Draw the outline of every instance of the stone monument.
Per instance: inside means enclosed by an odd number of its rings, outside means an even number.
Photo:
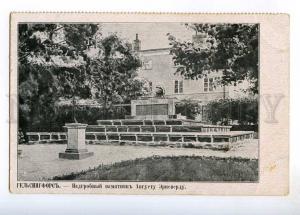
[[[85,141],[85,132],[87,125],[88,124],[74,123],[68,123],[63,127],[67,128],[67,134],[68,138],[67,144],[67,148],[65,152],[59,153],[59,158],[77,160],[83,159],[94,155],[94,153],[92,152],[88,152]]]
[[[176,99],[172,98],[145,98],[147,99],[132,100],[131,103],[131,117],[134,119],[143,119],[164,120],[172,118],[175,118],[175,103]]]

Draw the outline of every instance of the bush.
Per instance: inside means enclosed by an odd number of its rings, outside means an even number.
[[[54,113],[51,117],[47,117],[47,115],[39,115],[26,121],[26,131],[47,132],[51,131],[52,132],[57,132],[64,131],[63,127],[66,123],[70,123],[74,122],[73,119],[73,110],[72,106],[60,106],[55,108]],[[119,119],[125,118],[125,115],[130,115],[130,107],[117,107],[111,108],[109,112],[104,112],[103,108],[95,106],[78,106],[75,110],[75,115],[78,122],[93,125],[97,124],[97,120],[104,119]],[[35,120],[38,116],[39,120]]]
[[[230,130],[233,131],[253,131],[258,132],[258,124],[254,124],[256,125],[232,125],[232,126]]]
[[[214,124],[220,123],[221,124],[226,125],[231,124],[230,121],[237,121],[241,125],[250,125],[248,124],[257,125],[258,123],[258,103],[257,99],[249,99],[245,98],[243,99],[222,99],[209,102],[206,108],[207,108],[207,113],[208,121],[210,121]]]
[[[180,114],[187,117],[187,119],[191,119],[194,120],[197,114],[201,113],[201,109],[200,105],[196,102],[191,100],[182,100],[181,102],[176,104],[175,106],[175,110],[176,114]]]

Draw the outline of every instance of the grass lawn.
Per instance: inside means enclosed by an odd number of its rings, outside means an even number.
[[[141,158],[115,163],[111,165],[101,165],[93,169],[76,173],[72,173],[68,175],[57,176],[52,179],[57,180],[98,180],[106,181],[104,180],[133,181],[243,181],[245,182],[250,181],[254,182],[258,180],[258,159],[234,158],[204,157],[205,156],[168,156],[164,157],[156,156],[151,156],[153,157]]]

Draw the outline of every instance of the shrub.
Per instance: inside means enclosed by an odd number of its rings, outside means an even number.
[[[175,107],[176,114],[180,114],[187,117],[187,119],[191,119],[194,120],[197,114],[199,114],[201,112],[201,108],[199,104],[197,102],[190,100],[182,100],[181,102],[176,104]]]
[[[226,125],[231,124],[230,121],[237,121],[241,125],[250,125],[248,124],[257,125],[258,123],[258,103],[257,99],[251,99],[245,98],[243,99],[224,99],[216,100],[209,102],[206,109],[207,109],[207,113],[208,121],[210,121],[214,124],[218,123]]]
[[[73,110],[72,106],[59,106],[54,109],[55,114],[48,118],[47,115],[39,115],[39,120],[33,120],[37,118],[31,118],[26,121],[26,131],[47,132],[51,131],[52,132],[57,132],[64,131],[63,127],[65,123],[69,123],[73,122]],[[92,125],[97,124],[97,120],[110,118],[115,119],[125,118],[125,115],[130,115],[130,107],[117,107],[111,108],[109,112],[104,112],[103,108],[96,106],[78,106],[75,110],[75,115],[78,122]]]

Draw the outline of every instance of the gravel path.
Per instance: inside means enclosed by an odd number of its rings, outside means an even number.
[[[101,164],[111,164],[116,162],[138,158],[148,157],[153,155],[166,156],[194,155],[201,156],[234,157],[258,158],[258,140],[252,140],[250,141],[239,145],[227,152],[204,149],[175,148],[161,147],[131,146],[88,145],[88,150],[94,152],[94,156],[81,160],[66,160],[58,158],[58,153],[65,151],[66,145],[53,144],[23,145],[18,146],[22,150],[22,154],[18,159],[18,180],[43,180],[50,179],[55,176],[60,175],[67,174],[84,170],[95,167]]]

